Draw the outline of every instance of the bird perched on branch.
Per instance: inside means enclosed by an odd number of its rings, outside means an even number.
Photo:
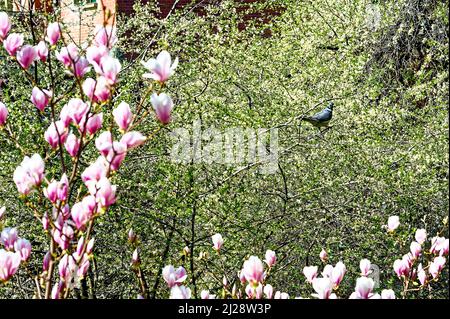
[[[328,106],[323,110],[317,113],[310,117],[305,117],[301,120],[306,121],[310,123],[314,126],[319,128],[324,127],[328,127],[329,123],[332,118],[332,115],[334,103],[330,102]]]

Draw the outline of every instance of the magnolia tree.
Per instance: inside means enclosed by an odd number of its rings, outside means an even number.
[[[29,154],[16,138],[13,128],[8,121],[8,101],[0,101],[0,132],[13,140],[24,156],[23,161],[17,166],[12,177],[22,200],[34,211],[34,215],[48,237],[48,250],[42,261],[42,267],[38,273],[28,271],[35,282],[35,298],[67,298],[73,296],[73,287],[78,287],[89,269],[95,246],[93,231],[96,219],[107,211],[116,201],[118,188],[111,180],[124,161],[128,153],[148,140],[138,129],[140,122],[152,112],[163,125],[170,122],[173,105],[171,98],[163,92],[166,82],[173,73],[178,63],[177,58],[172,65],[170,53],[163,51],[155,58],[142,64],[143,78],[148,88],[147,93],[133,109],[126,101],[117,100],[116,95],[122,63],[111,53],[117,39],[115,27],[106,23],[111,14],[104,9],[105,23],[96,28],[94,35],[83,48],[67,41],[68,37],[62,32],[63,26],[58,22],[49,22],[37,45],[26,44],[27,35],[14,32],[10,17],[4,12],[0,12],[0,41],[10,58],[22,71],[31,84],[29,89],[30,99],[42,118],[49,124],[41,138],[46,141],[49,152],[44,157],[39,154]],[[1,242],[0,259],[0,281],[5,285],[22,265],[29,271],[27,263],[34,248],[27,239],[21,238],[15,227],[4,227],[6,215],[4,206],[0,211]],[[67,74],[66,81],[73,84],[67,91],[61,92],[60,85],[55,80],[56,64],[62,65]],[[95,145],[97,154],[83,171],[79,162],[89,157],[88,148],[91,144]],[[37,82],[32,72],[40,64],[50,80]],[[55,163],[52,158],[60,158]]]
[[[375,282],[372,277],[375,270],[368,259],[361,259],[359,266],[360,272],[357,276],[354,292],[349,296],[342,295],[339,290],[347,272],[344,262],[338,261],[334,266],[328,263],[328,253],[323,249],[320,253],[319,257],[323,265],[322,272],[319,271],[319,266],[305,266],[302,271],[305,278],[305,284],[311,286],[311,296],[295,296],[295,299],[303,299],[311,297],[319,299],[336,299],[340,298],[361,299],[395,299],[399,297],[406,298],[408,293],[414,290],[431,289],[431,283],[438,281],[441,273],[445,266],[449,250],[449,239],[438,235],[433,237],[429,241],[426,229],[417,229],[410,245],[410,250],[400,259],[395,260],[391,273],[397,276],[403,285],[403,290],[396,292],[391,289],[382,289],[379,293],[375,288]],[[275,251],[267,250],[263,260],[256,256],[251,256],[244,261],[242,269],[238,271],[236,277],[231,279],[235,282],[231,286],[225,274],[222,281],[222,287],[215,295],[208,290],[202,290],[199,296],[203,299],[227,298],[238,299],[291,299],[290,294],[274,288],[270,283],[270,275],[276,268],[277,259]],[[169,289],[169,299],[189,299],[193,297],[191,290],[185,283],[188,277],[186,270],[181,266],[176,268],[172,265],[168,265],[162,270],[162,275]],[[212,248],[217,254],[217,263],[221,258],[221,249],[224,243],[221,234],[215,234],[212,238]],[[392,236],[400,224],[398,216],[391,216],[386,226],[388,235]],[[138,250],[136,248],[132,257],[132,264],[137,272],[141,274]],[[136,243],[136,235],[130,230],[129,237],[130,243]],[[186,246],[184,253],[189,255],[190,250]],[[146,295],[146,291],[142,289],[141,299]],[[216,273],[214,278],[219,278]]]
[[[27,239],[20,237],[16,228],[8,224],[6,207],[0,209],[1,248],[0,253],[0,282],[9,285],[21,266],[35,283],[34,298],[69,298],[75,296],[75,289],[81,285],[91,265],[96,246],[94,237],[96,220],[115,204],[120,190],[114,183],[114,176],[126,162],[127,154],[154,136],[140,133],[140,123],[152,113],[162,126],[170,122],[173,103],[170,97],[163,92],[179,61],[175,58],[174,63],[166,50],[141,65],[143,81],[148,88],[136,104],[131,106],[119,97],[121,62],[111,53],[117,40],[115,28],[106,23],[109,13],[105,11],[105,23],[97,27],[92,38],[82,47],[68,41],[69,37],[64,34],[62,23],[48,22],[36,45],[27,44],[27,35],[14,33],[10,19],[6,13],[0,12],[0,41],[12,64],[19,69],[29,82],[29,98],[39,114],[45,132],[40,138],[46,145],[46,154],[30,153],[20,143],[9,120],[8,101],[0,101],[0,130],[8,139],[12,140],[24,157],[15,170],[12,178],[23,201],[33,212],[37,222],[49,240],[39,270],[30,269],[29,259],[33,257],[33,247]],[[400,292],[385,288],[378,292],[372,277],[373,267],[368,259],[361,259],[354,292],[349,296],[342,293],[339,288],[349,275],[344,260],[328,265],[329,257],[324,248],[319,255],[321,265],[306,265],[303,270],[306,285],[312,289],[309,297],[324,299],[348,298],[365,299],[407,297],[412,290],[430,289],[432,283],[438,281],[447,261],[449,241],[440,234],[429,236],[425,229],[418,229],[410,246],[401,259],[393,260],[393,268],[387,270],[403,284]],[[294,292],[275,288],[270,284],[272,275],[278,270],[276,252],[268,250],[262,260],[257,256],[249,256],[243,263],[242,268],[234,270],[234,278],[227,277],[226,273],[210,273],[211,277],[220,282],[220,290],[203,290],[197,295],[190,290],[187,271],[182,267],[168,265],[162,269],[162,276],[167,285],[167,296],[171,298],[202,298],[277,299],[302,298]],[[131,269],[135,272],[139,288],[139,298],[149,298],[148,288],[136,233],[130,230],[128,239],[134,250],[131,260]],[[214,256],[211,262],[222,265],[226,254],[224,239],[219,233],[212,237]],[[395,233],[400,224],[399,218],[392,215],[387,224],[387,237],[395,238]],[[64,91],[55,79],[57,70],[62,67],[66,71]],[[47,81],[37,81],[33,73],[38,66],[45,71]],[[188,257],[192,252],[188,246],[182,252]],[[88,161],[85,169],[81,163]]]

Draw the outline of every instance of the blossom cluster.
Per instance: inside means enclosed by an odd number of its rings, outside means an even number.
[[[11,33],[12,23],[7,13],[0,11],[0,42],[12,61],[17,63],[31,81],[30,100],[48,124],[43,137],[52,152],[59,153],[61,160],[59,176],[49,176],[54,170],[53,166],[46,169],[47,159],[37,154],[26,156],[14,171],[13,179],[20,195],[34,210],[50,240],[49,250],[45,254],[39,279],[45,283],[45,297],[57,298],[67,298],[71,290],[86,275],[93,253],[95,239],[92,235],[93,221],[117,201],[117,186],[112,183],[111,178],[114,172],[119,170],[129,151],[143,144],[147,138],[137,130],[139,106],[133,114],[131,106],[125,101],[119,101],[117,107],[114,97],[118,87],[122,63],[114,56],[113,49],[118,40],[115,27],[105,24],[96,27],[92,41],[82,48],[74,43],[66,43],[67,38],[62,33],[63,26],[57,21],[48,24],[42,37],[36,45],[26,44],[26,34]],[[164,124],[170,123],[173,106],[173,100],[165,93],[160,93],[178,65],[178,58],[173,63],[170,54],[163,50],[156,58],[141,63],[148,70],[142,78],[152,80],[159,86],[158,93],[153,93],[146,104],[147,95],[143,99],[142,105],[150,104],[157,120]],[[30,255],[31,247],[30,242],[17,237],[16,228],[5,228],[0,235],[4,248],[0,252],[0,280],[7,282],[17,270],[21,262],[26,262]],[[70,92],[59,96],[54,81],[47,88],[44,80],[38,85],[29,72],[34,64],[42,64],[49,72],[53,72],[52,60],[56,60],[75,84]],[[92,140],[99,155],[95,161],[79,172],[81,155]],[[9,112],[6,104],[0,101],[0,130],[8,125]],[[102,131],[105,116],[111,117],[112,125]],[[31,196],[38,195],[40,207],[31,204]],[[67,155],[72,159],[71,173],[65,163]],[[79,178],[85,187],[74,191],[75,185]],[[56,268],[60,279],[53,283],[53,273]],[[149,83],[150,92],[155,83]],[[38,282],[37,291],[42,288]],[[2,207],[1,215],[5,214]]]
[[[432,281],[437,281],[440,274],[445,266],[449,248],[449,239],[444,237],[436,236],[431,239],[430,248],[424,253],[432,258],[424,268],[420,262],[416,269],[412,269],[424,252],[422,247],[426,241],[427,234],[425,229],[418,229],[415,233],[415,239],[410,246],[410,251],[400,259],[395,260],[393,264],[394,273],[405,282],[418,280],[421,289]],[[242,269],[238,272],[237,276],[242,288],[234,284],[231,291],[227,291],[227,280],[224,276],[222,297],[229,297],[239,299],[289,299],[290,295],[286,292],[276,291],[272,285],[268,283],[271,272],[277,262],[276,253],[271,250],[267,250],[263,262],[258,256],[251,256],[244,261]],[[313,290],[311,297],[319,299],[331,299],[346,298],[338,295],[339,288],[347,274],[346,265],[340,260],[334,265],[328,263],[328,253],[323,248],[318,256],[325,265],[320,273],[319,266],[308,265],[303,268],[303,273],[306,282]],[[360,274],[356,281],[354,290],[348,298],[353,299],[395,299],[400,296],[405,297],[408,290],[408,285],[404,283],[404,289],[398,294],[392,289],[382,289],[380,293],[376,292],[375,282],[372,276],[374,268],[369,259],[361,259],[359,265]],[[189,299],[193,297],[191,290],[185,283],[187,276],[186,270],[181,266],[177,268],[169,264],[163,270],[163,277],[170,290],[169,299]],[[390,235],[401,225],[398,216],[391,216],[386,226]],[[218,254],[223,247],[224,241],[220,233],[212,236],[213,248]],[[214,299],[217,295],[212,293],[208,290],[202,290],[199,296],[203,299]],[[305,299],[299,296],[295,299]]]
[[[23,238],[19,237],[17,229],[9,227],[3,228],[3,221],[5,218],[6,207],[0,207],[0,228],[1,232],[0,239],[0,282],[7,282],[17,271],[21,263],[26,263],[30,257],[32,248],[30,242]]]

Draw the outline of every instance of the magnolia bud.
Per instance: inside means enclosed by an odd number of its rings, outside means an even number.
[[[326,262],[328,260],[328,256],[327,252],[323,249],[322,249],[319,256],[322,262]]]
[[[135,242],[137,238],[136,239],[136,235],[133,230],[134,229],[130,229],[128,233],[128,241],[131,243],[135,243]]]
[[[44,230],[48,230],[49,226],[49,219],[47,214],[46,212],[42,218],[42,222],[43,228]]]
[[[87,245],[86,250],[86,254],[91,255],[93,250],[95,239],[96,238],[91,238]]]
[[[132,259],[131,262],[133,266],[138,266],[140,263],[140,259],[138,249],[136,248],[133,253],[132,255]]]
[[[48,271],[51,259],[51,255],[48,251],[44,257],[43,262],[43,269],[44,271]]]

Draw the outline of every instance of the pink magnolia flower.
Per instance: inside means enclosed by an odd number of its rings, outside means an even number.
[[[108,81],[104,76],[101,76],[97,78],[97,82],[96,82],[94,95],[96,100],[99,102],[104,102],[108,100],[110,98],[111,94],[111,90],[109,86]]]
[[[58,22],[52,22],[54,23],[50,23],[47,28],[47,38],[46,38],[50,45],[54,45],[57,43],[61,36],[61,31]]]
[[[44,257],[43,260],[43,265],[42,267],[44,272],[48,271],[51,259],[51,254],[49,250]]]
[[[73,68],[73,75],[78,78],[82,78],[86,73],[90,71],[91,68],[87,59],[83,57],[81,57],[74,63]]]
[[[3,12],[0,12],[0,41],[1,41],[6,38],[7,35],[11,28],[11,22],[7,13]]]
[[[331,278],[332,273],[334,268],[332,265],[326,265],[323,270],[322,272],[322,276],[324,277]]]
[[[12,33],[3,41],[3,45],[5,49],[9,54],[11,56],[15,56],[20,47],[23,45],[24,39],[23,35],[22,34]]]
[[[61,110],[60,115],[60,119],[64,124],[65,127],[68,127],[71,122],[73,121],[71,115],[71,109],[68,104],[65,104]]]
[[[222,246],[224,241],[221,235],[221,234],[218,233],[212,236],[213,245],[213,249],[217,251],[221,251],[220,250]]]
[[[145,73],[142,77],[155,80],[160,82],[164,82],[168,80],[170,76],[174,73],[176,68],[178,65],[178,59],[177,57],[172,65],[172,63],[170,54],[166,51],[161,51],[163,52],[159,53],[156,59],[152,58],[146,62],[142,61],[143,66],[152,73]]]
[[[255,289],[254,287],[255,293],[255,299],[262,299],[263,297],[263,285],[260,283]]]
[[[116,199],[115,192],[116,194],[116,185],[111,185],[111,184],[108,178],[104,177],[102,178],[101,178],[97,184],[97,187],[96,200],[100,205],[102,207],[108,207],[115,203]]]
[[[444,254],[448,254],[448,247],[449,243],[448,242],[448,238],[446,241],[445,237],[439,237],[437,236],[432,238],[430,251],[434,254],[438,254],[442,255]]]
[[[124,102],[121,102],[117,108],[113,110],[113,113],[114,119],[116,123],[122,131],[126,131],[132,120],[132,114],[130,108],[128,104]]]
[[[337,288],[340,284],[341,283],[346,272],[346,268],[343,262],[338,262],[332,270],[330,278],[333,283],[335,288]]]
[[[244,284],[247,282],[245,275],[243,270],[242,270],[238,272],[238,276],[240,280],[241,283]]]
[[[99,152],[104,156],[107,156],[109,152],[112,147],[112,137],[111,132],[107,131],[103,131],[97,138],[95,142],[96,147]]]
[[[414,258],[418,258],[421,254],[422,248],[420,244],[418,242],[414,241],[410,244],[410,251]]]
[[[319,299],[331,299],[332,291],[333,287],[333,283],[330,278],[315,278],[312,283],[314,289],[316,293],[311,295]]]
[[[448,238],[442,243],[441,244],[440,255],[442,256],[450,254],[449,253],[449,238]]]
[[[85,240],[84,236],[81,236],[79,240],[78,241],[77,245],[76,250],[72,255],[77,262],[79,262],[84,252],[84,248]]]
[[[103,113],[100,113],[92,115],[89,119],[88,119],[86,127],[88,134],[93,135],[102,127],[103,121]]]
[[[164,93],[158,94],[154,93],[151,97],[151,103],[155,111],[156,116],[158,120],[164,124],[168,124],[171,120],[171,113],[173,108],[173,104],[172,100],[169,96]]]
[[[96,161],[85,169],[85,171],[81,174],[82,180],[85,184],[89,185],[89,183],[87,182],[91,182],[95,183],[101,179],[102,177],[106,177],[107,172],[108,168],[108,164],[102,156],[98,157]]]
[[[12,228],[8,227],[2,230],[0,239],[2,244],[4,245],[5,249],[9,251],[14,249],[15,242],[18,240],[18,234],[16,228]]]
[[[394,263],[394,270],[398,277],[404,276],[406,277],[409,275],[410,267],[408,262],[404,259],[400,260],[401,259],[397,259]]]
[[[52,182],[47,189],[48,190],[43,192],[45,193],[47,192],[46,196],[55,204],[56,200],[62,201],[66,201],[68,192],[68,186],[69,182],[66,174],[63,174],[60,181],[58,182]],[[65,207],[62,207],[61,210],[63,211],[63,215],[62,215],[64,218],[64,211]],[[53,184],[57,184],[55,186],[49,187]],[[48,193],[50,197],[47,196]]]
[[[243,268],[242,272],[243,271],[245,278],[249,283],[251,285],[255,287],[261,282],[263,281],[264,275],[264,270],[263,265],[261,261],[258,257],[254,256],[250,256],[250,258],[244,262]]]
[[[104,27],[100,25],[96,27],[94,41],[95,45],[99,46],[103,46],[109,49],[110,49],[115,45],[118,40],[117,36],[116,35],[116,28],[114,27],[108,26]]]
[[[419,264],[417,272],[417,275],[418,279],[422,286],[425,285],[427,279],[427,275],[425,271],[422,266],[422,264]]]
[[[0,102],[0,127],[4,126],[6,123],[7,118],[8,116],[8,112],[7,108],[4,103]]]
[[[75,44],[71,43],[65,47],[61,48],[60,52],[56,52],[56,58],[67,68],[71,67],[78,59],[79,52],[77,47]]]
[[[44,194],[52,203],[56,203],[57,199],[57,194],[58,182],[54,180],[51,182],[50,182],[48,186],[44,190]]]
[[[383,291],[382,289],[381,295],[381,299],[396,299],[395,294],[395,292],[391,289],[384,289]]]
[[[63,121],[59,120],[60,121],[52,122],[51,124],[44,134],[45,139],[50,145],[53,149],[56,149],[59,145],[59,141],[62,145],[66,140],[68,133]]]
[[[72,276],[75,269],[76,264],[72,256],[65,254],[60,260],[58,265],[58,269],[59,275],[61,280],[67,283],[71,281]]]
[[[202,297],[200,298],[206,300],[211,299],[215,299],[215,295],[209,294],[211,293],[207,290],[202,290],[200,296]]]
[[[414,262],[415,259],[413,255],[409,252],[409,253],[404,255],[402,258],[403,262],[404,261],[410,268]]]
[[[64,224],[64,223],[70,216],[70,208],[68,204],[67,204],[56,207],[53,207],[52,212],[53,219],[56,220],[55,224],[56,228],[57,226],[60,230]],[[67,200],[68,179],[66,174],[63,174],[63,175],[59,183],[57,192],[58,200],[63,201]]]
[[[398,228],[400,224],[398,216],[390,216],[388,219],[388,225],[387,223],[388,231],[392,232]]]
[[[318,271],[318,267],[316,266],[305,266],[303,269],[303,274],[305,275],[307,282],[312,283],[315,278],[317,277]]]
[[[79,125],[80,125],[81,121],[85,119],[86,114],[88,113],[89,109],[88,105],[78,98],[73,98],[71,99],[70,99],[67,105],[68,105],[69,115],[74,122]]]
[[[35,48],[38,57],[42,62],[46,61],[48,54],[48,48],[45,42],[41,40]]]
[[[100,63],[101,59],[109,54],[108,49],[104,46],[99,46],[101,47],[95,46],[91,46],[86,49],[86,57],[89,62],[94,68],[97,73],[101,74],[102,72],[100,67]]]
[[[121,70],[121,65],[118,59],[112,57],[108,55],[105,56],[100,59],[100,74],[104,76],[107,81],[108,85],[114,85],[117,81],[117,76],[118,74]]]
[[[87,78],[84,82],[82,87],[83,89],[83,93],[93,102],[102,102],[107,101],[110,97],[110,88],[106,78],[101,75],[97,80],[97,81],[91,78]]]
[[[118,170],[121,164],[125,158],[127,150],[127,148],[126,144],[122,143],[123,142],[114,141],[111,148],[108,153],[106,157],[107,162],[110,163],[110,167],[112,171],[114,171]]]
[[[97,83],[93,78],[86,78],[82,85],[83,92],[90,100],[94,102],[96,101],[95,92],[96,87]]]
[[[20,266],[21,258],[19,254],[8,251],[3,250],[5,249],[0,249],[0,281],[5,282],[11,278],[17,271],[19,266]]]
[[[120,142],[125,144],[127,147],[127,149],[131,149],[135,147],[139,146],[145,142],[146,138],[147,137],[143,136],[140,132],[135,131],[131,131],[124,134],[121,139]]]
[[[66,222],[62,228],[63,229],[54,229],[52,232],[52,236],[54,240],[59,246],[62,250],[64,250],[68,249],[71,241],[73,237],[74,233],[73,229]]]
[[[441,256],[437,256],[439,257],[435,257],[433,261],[430,265],[429,268],[429,273],[433,276],[431,277],[436,278],[442,270],[444,268],[446,261],[445,257]]]
[[[16,253],[18,253],[22,261],[26,261],[29,259],[31,252],[32,248],[30,243],[28,240],[21,238],[20,238],[15,242],[14,247],[14,249]]]
[[[89,258],[87,254],[84,254],[82,259],[81,260],[80,265],[77,270],[77,277],[80,279],[84,278],[87,273],[90,263]]]
[[[273,297],[274,290],[273,287],[269,284],[268,284],[264,286],[264,291],[263,289],[264,295],[265,295],[267,299],[272,299]]]
[[[38,59],[37,53],[34,47],[30,45],[25,45],[18,51],[16,56],[17,60],[21,66],[25,69],[28,69],[32,63]]]
[[[63,281],[58,282],[60,283],[55,283],[55,284],[52,289],[51,294],[51,299],[55,300],[60,299],[60,297],[61,293],[65,286],[65,282]]]
[[[54,220],[56,220],[55,225],[57,228],[62,229],[63,226],[65,221],[70,217],[70,208],[68,204],[67,204],[56,207],[52,207],[52,215]],[[67,176],[68,175],[64,174],[63,175],[58,186],[57,194],[58,198],[58,200],[65,200],[67,197],[67,193],[68,181]]]
[[[255,297],[255,291],[254,287],[253,287],[249,284],[248,284],[245,289],[245,292],[249,300],[250,299],[254,299]]]
[[[168,265],[164,267],[162,271],[162,275],[167,284],[168,284],[169,288],[171,288],[175,286],[180,285],[187,279],[187,274],[185,269],[181,266],[180,267],[176,269],[171,265]]]
[[[357,281],[355,289],[356,297],[355,299],[368,299],[372,297],[373,295],[372,291],[373,291],[374,286],[374,282],[372,278],[365,277],[361,277],[357,279]]]
[[[56,221],[54,223],[55,227],[59,230],[62,230],[65,224],[65,220],[63,216],[60,214],[59,213],[56,217]]]
[[[265,256],[265,261],[266,263],[269,267],[270,268],[274,266],[276,262],[276,254],[275,252],[271,250],[267,250]]]
[[[369,260],[367,259],[363,259],[360,261],[360,265],[361,275],[364,276],[368,276],[370,272],[371,264]]]
[[[31,100],[32,103],[42,112],[43,112],[45,108],[49,103],[52,96],[52,92],[44,89],[42,90],[37,87],[34,87],[32,91]]]
[[[321,261],[325,263],[328,259],[328,255],[326,251],[323,249],[322,249],[319,255],[319,257],[321,260]]]
[[[72,220],[75,222],[77,229],[82,229],[92,217],[95,209],[95,197],[91,195],[91,196],[84,197],[82,201],[77,203],[72,206],[71,212]]]
[[[424,229],[417,229],[415,234],[415,238],[418,243],[422,245],[426,240],[427,236],[426,230]]]
[[[24,159],[14,172],[13,179],[17,187],[19,192],[24,195],[28,194],[34,186],[40,185],[43,178],[43,174],[45,165],[42,159],[39,154],[34,154],[31,158],[26,155]]]
[[[275,294],[274,299],[289,299],[289,294],[283,292],[277,291]]]
[[[67,139],[64,144],[64,145],[67,151],[70,155],[71,157],[75,157],[77,156],[80,144],[80,143],[79,139],[74,135],[76,134],[70,133],[72,134],[68,135]]]
[[[185,287],[186,286],[174,286],[171,288],[170,295],[169,299],[190,299],[191,297],[191,291],[190,289]]]

